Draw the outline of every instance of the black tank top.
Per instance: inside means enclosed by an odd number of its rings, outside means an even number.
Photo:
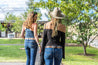
[[[52,30],[50,24],[52,23],[49,22],[45,24],[44,27],[43,35],[42,46],[42,55],[44,55],[44,52],[45,46],[62,46],[63,56],[64,59],[65,57],[65,26],[63,24],[59,24],[58,29],[59,27],[58,31],[58,35],[57,35],[53,37],[51,36],[52,34]],[[48,29],[48,27],[49,27],[49,28]]]

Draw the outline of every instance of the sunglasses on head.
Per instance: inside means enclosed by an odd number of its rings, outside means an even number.
[[[33,13],[33,17],[38,13],[36,12],[30,12]]]
[[[37,12],[34,12],[34,14],[37,14]]]
[[[30,12],[33,14],[37,14],[37,12]]]

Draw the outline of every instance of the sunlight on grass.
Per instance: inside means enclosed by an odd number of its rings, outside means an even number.
[[[65,50],[65,59],[63,59],[63,63],[66,65],[97,65],[98,63],[98,49],[90,47],[91,48],[87,47],[87,53],[90,54],[94,54],[94,56],[90,56],[78,55],[82,53],[83,55],[83,47],[66,47]]]
[[[25,50],[21,50],[20,48],[24,48],[24,46],[0,46],[0,62],[7,62],[12,60],[12,62],[17,61],[15,62],[19,61],[22,62],[20,61],[25,61],[26,57]]]
[[[0,44],[23,44],[24,42],[24,40],[22,39],[0,39]]]
[[[98,65],[98,62],[85,61],[67,61],[62,63],[66,64],[64,65]]]
[[[90,56],[84,56],[83,54],[84,50],[83,52],[83,47],[65,47],[65,59],[62,60],[62,62],[66,65],[98,65],[98,49],[92,47],[88,48],[90,47],[87,47],[87,53],[92,55]],[[25,50],[21,50],[20,48],[24,48],[24,46],[10,46],[12,45],[8,46],[10,45],[6,46],[7,45],[3,46],[5,45],[0,45],[0,62],[26,62],[26,57]],[[20,40],[11,40],[9,41],[8,39],[3,41],[0,39],[0,42],[1,40],[4,44],[6,42],[8,44],[17,44],[21,42],[21,38]],[[25,43],[24,42],[24,41],[23,39],[21,44]],[[40,41],[41,43],[41,38]]]
[[[3,59],[1,60],[0,61],[1,62],[26,62],[26,58],[17,58],[5,57],[0,57],[0,59]]]

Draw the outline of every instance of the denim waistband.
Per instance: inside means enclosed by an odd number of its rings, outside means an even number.
[[[45,46],[45,48],[62,48],[62,46]]]
[[[25,40],[35,40],[35,38],[25,38]]]

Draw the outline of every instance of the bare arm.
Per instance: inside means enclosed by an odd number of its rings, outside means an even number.
[[[25,39],[24,32],[25,34],[25,27],[22,25],[21,37]]]
[[[36,23],[34,26],[34,36],[37,43],[38,45],[39,43],[39,41],[37,33],[37,29],[38,25]]]

